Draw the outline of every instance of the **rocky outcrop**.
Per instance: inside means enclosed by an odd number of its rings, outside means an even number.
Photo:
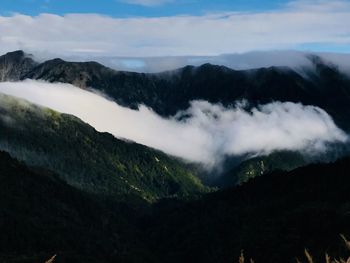
[[[13,51],[15,52],[10,52],[2,56],[0,56],[0,81],[15,81],[21,79],[21,77],[31,71],[37,64],[32,58],[31,55],[27,55],[22,51]]]

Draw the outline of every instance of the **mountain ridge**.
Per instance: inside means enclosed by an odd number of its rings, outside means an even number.
[[[275,101],[300,103],[319,107],[325,110],[333,119],[337,126],[346,132],[350,132],[350,78],[339,71],[335,65],[329,64],[316,55],[308,58],[313,64],[313,68],[304,69],[303,75],[287,67],[271,67],[246,70],[236,70],[221,66],[207,63],[200,66],[186,66],[173,71],[167,71],[159,73],[143,73],[116,71],[96,62],[68,62],[58,58],[39,63],[33,64],[30,70],[18,70],[23,73],[18,79],[19,81],[27,78],[44,81],[69,83],[83,89],[94,90],[125,107],[136,109],[142,104],[150,108],[163,117],[174,116],[177,112],[187,109],[193,100],[205,100],[211,103],[219,103],[225,106],[230,107],[241,101],[246,101],[247,109]],[[22,67],[17,62],[29,57],[22,51],[16,51],[3,56],[8,58],[16,57],[13,64]],[[292,167],[297,167],[295,163]]]
[[[229,262],[238,257],[242,249],[250,256],[263,262],[279,262],[300,255],[306,247],[317,253],[315,259],[320,259],[325,251],[333,255],[339,251],[337,239],[339,233],[350,235],[349,216],[350,157],[327,164],[314,164],[294,169],[307,163],[300,154],[291,152],[277,153],[244,161],[236,170],[229,170],[223,181],[224,186],[240,185],[211,193],[195,176],[194,170],[179,161],[160,152],[141,145],[120,140],[107,133],[100,133],[74,116],[60,113],[5,95],[0,95],[0,149],[9,153],[0,152],[0,230],[0,261],[15,262],[38,262],[58,253],[57,263],[84,262],[197,262],[212,263]],[[8,81],[18,81],[27,77],[40,80],[71,83],[82,88],[94,88],[128,107],[137,108],[139,103],[147,105],[165,117],[185,107],[193,99],[205,99],[213,103],[227,105],[244,98],[252,106],[275,100],[289,100],[324,107],[342,128],[346,128],[349,115],[349,79],[332,66],[317,61],[315,71],[305,72],[307,78],[287,68],[272,67],[246,71],[237,71],[208,64],[198,67],[187,66],[177,71],[157,74],[141,74],[129,72],[116,72],[94,62],[83,63],[67,62],[57,59],[35,65],[22,51],[0,58],[0,69]],[[279,167],[289,171],[278,171]]]
[[[22,76],[26,74],[35,67],[38,63],[33,60],[32,56],[25,53],[21,50],[16,50],[18,51],[10,52],[2,56],[0,56],[0,81],[14,81],[19,80]]]
[[[57,254],[57,262],[115,262],[194,262],[216,263],[233,261],[238,258],[243,248],[246,255],[264,262],[294,262],[294,257],[301,257],[306,246],[318,260],[323,259],[325,251],[332,256],[343,254],[339,232],[349,237],[349,178],[348,174],[350,159],[348,157],[329,164],[313,164],[287,172],[276,171],[253,179],[237,187],[205,195],[195,200],[164,199],[150,206],[137,209],[100,198],[101,196],[88,194],[68,185],[53,174],[34,172],[5,153],[0,151],[0,221],[8,224],[0,224],[2,231],[0,238],[0,260],[8,262],[38,262]]]
[[[116,198],[139,199],[152,202],[162,197],[183,196],[190,194],[199,194],[207,190],[189,169],[179,160],[154,149],[138,144],[118,139],[107,133],[99,133],[92,127],[73,116],[56,112],[10,96],[0,95],[0,149],[7,151],[15,158],[24,161],[27,165],[45,168],[53,171],[69,184],[83,190]]]
[[[287,102],[299,102],[305,105],[311,105],[320,107],[330,114],[338,126],[346,130],[350,130],[350,110],[347,106],[350,102],[350,77],[340,72],[337,67],[318,58],[312,57],[314,68],[305,69],[303,75],[289,67],[278,67],[260,68],[248,70],[235,70],[222,66],[207,64],[198,67],[192,66],[186,66],[177,70],[158,73],[143,73],[116,71],[96,62],[67,62],[61,59],[55,59],[33,65],[30,70],[14,61],[14,65],[18,65],[18,74],[13,74],[18,78],[9,80],[22,80],[26,78],[55,82],[69,83],[84,89],[90,88],[105,94],[119,104],[136,110],[140,104],[146,105],[162,116],[174,116],[178,111],[187,109],[191,100],[206,100],[212,103],[220,103],[225,106],[229,106],[240,100],[246,100],[252,107],[276,101]],[[0,58],[10,58],[12,53],[8,53]],[[5,72],[6,68],[0,66],[0,72]],[[23,56],[25,56],[23,51],[16,51]]]
[[[243,249],[246,257],[262,262],[295,262],[295,257],[303,259],[303,251],[307,248],[315,257],[315,262],[322,262],[325,253],[331,254],[343,253],[339,234],[350,235],[349,216],[350,199],[349,195],[350,179],[348,175],[350,156],[334,162],[326,164],[312,164],[292,170],[288,172],[278,171],[256,177],[239,186],[207,194],[198,200],[184,202],[173,200],[165,200],[154,205],[154,213],[149,223],[149,233],[153,235],[153,242],[151,248],[159,250],[162,255],[160,262],[165,261],[169,263],[178,262],[185,258],[189,262],[204,262],[208,263],[231,262],[238,258]]]

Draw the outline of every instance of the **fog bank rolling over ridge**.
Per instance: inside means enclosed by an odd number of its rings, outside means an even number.
[[[225,156],[232,155],[252,154],[256,155],[267,154],[275,150],[292,150],[308,152],[321,152],[326,150],[326,143],[346,142],[348,138],[346,134],[336,126],[330,116],[324,111],[317,107],[288,102],[284,103],[278,102],[262,105],[249,111],[245,110],[244,103],[239,103],[230,108],[226,108],[219,104],[214,104],[204,101],[192,101],[190,108],[170,118],[164,118],[141,104],[138,111],[123,107],[95,93],[80,89],[68,84],[57,83],[53,84],[40,81],[26,80],[22,82],[8,82],[0,83],[0,92],[22,98],[37,104],[51,108],[57,111],[74,115],[91,125],[99,131],[108,132],[117,137],[125,138],[161,150],[171,155],[183,158],[192,162],[199,162],[211,167],[221,162]]]

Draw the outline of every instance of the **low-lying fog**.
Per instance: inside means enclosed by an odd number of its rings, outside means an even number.
[[[249,111],[245,109],[244,102],[236,103],[233,107],[226,108],[219,104],[212,104],[206,101],[193,101],[186,111],[178,112],[176,116],[168,118],[163,118],[145,106],[140,105],[139,110],[133,110],[119,105],[95,93],[80,89],[68,84],[57,83],[53,84],[40,81],[27,80],[22,82],[10,82],[0,83],[0,92],[22,98],[37,104],[51,108],[57,111],[74,115],[102,132],[108,132],[119,138],[125,138],[163,151],[169,154],[180,157],[192,162],[200,162],[210,168],[221,162],[225,156],[232,155],[252,154],[256,155],[267,154],[275,150],[297,150],[311,153],[324,151],[327,143],[347,141],[347,135],[337,127],[330,116],[320,108],[287,102],[286,103],[276,102],[260,106]]]

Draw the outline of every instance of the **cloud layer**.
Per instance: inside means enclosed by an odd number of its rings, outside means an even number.
[[[244,108],[243,103],[232,108],[226,108],[221,105],[214,105],[204,101],[193,101],[189,109],[167,119],[159,116],[151,110],[142,105],[138,111],[122,107],[113,102],[93,93],[80,89],[68,84],[52,84],[29,80],[17,83],[0,83],[0,92],[16,96],[61,112],[73,114],[94,127],[98,130],[108,132],[118,137],[126,138],[151,147],[159,149],[169,154],[195,162],[200,162],[210,167],[217,165],[227,155],[258,154],[267,154],[275,150],[323,151],[327,143],[336,142],[346,142],[347,136],[337,128],[331,118],[322,110],[316,107],[292,103],[283,103],[277,102],[261,106],[248,113]]]
[[[126,18],[115,18],[94,14],[69,14],[62,16],[51,14],[44,14],[34,17],[17,14],[10,17],[0,17],[0,53],[20,48],[32,52],[46,52],[58,55],[76,55],[89,56],[93,55],[142,57],[147,56],[215,55],[256,50],[306,48],[315,44],[327,46],[347,46],[350,42],[350,3],[346,1],[327,1],[323,0],[313,1],[301,1],[292,2],[278,10],[247,13],[243,12],[234,12],[207,14],[200,16],[185,15],[181,16],[148,18],[144,17]]]

